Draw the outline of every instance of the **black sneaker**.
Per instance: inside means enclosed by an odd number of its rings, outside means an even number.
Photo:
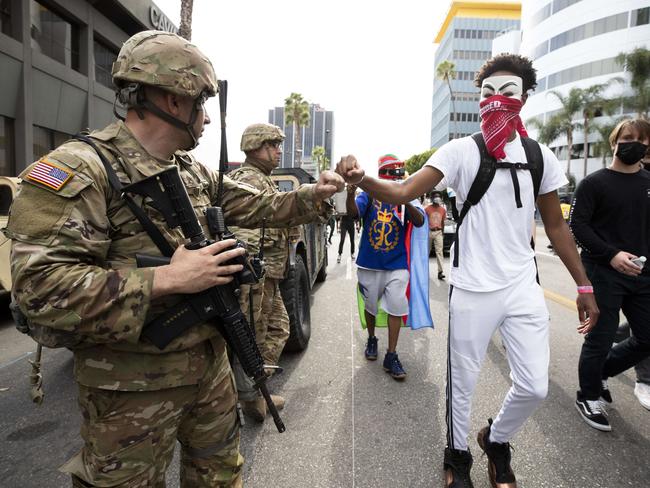
[[[445,471],[445,488],[472,488],[474,486],[470,477],[470,471],[473,463],[473,459],[470,451],[464,451],[452,449],[447,447],[444,452],[443,468]]]
[[[492,422],[491,417],[488,421],[488,426],[483,428],[478,434],[477,438],[477,442],[488,458],[488,473],[491,484],[494,488],[498,487],[503,488],[517,488],[516,479],[510,465],[511,459],[511,447],[509,443],[503,443],[491,442],[489,439]]]
[[[383,366],[384,370],[390,374],[394,380],[402,380],[406,377],[406,373],[400,361],[396,352],[387,352],[384,359]]]
[[[598,430],[607,432],[611,431],[611,426],[608,420],[606,411],[601,400],[587,400],[578,392],[575,406],[583,420],[590,426]]]
[[[439,280],[443,280],[445,277],[444,273],[441,271],[439,272],[438,273],[438,278]]]
[[[609,405],[613,404],[613,399],[611,395],[611,393],[608,387],[607,381],[608,380],[605,379],[601,380],[602,387],[601,385],[601,391],[600,400],[601,400]]]
[[[365,351],[365,356],[367,360],[373,361],[377,359],[378,355],[378,340],[376,336],[372,336],[368,338],[368,339]]]

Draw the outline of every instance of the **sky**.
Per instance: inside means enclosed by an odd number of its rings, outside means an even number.
[[[284,98],[297,91],[307,100],[334,112],[333,161],[338,161],[342,155],[354,154],[366,170],[376,171],[376,160],[383,154],[392,153],[404,159],[430,148],[431,108],[434,68],[434,37],[449,8],[449,0],[422,1],[416,0],[362,2],[353,0],[328,0],[317,2],[305,0],[243,0],[236,1],[194,0],[192,40],[212,61],[218,78],[228,80],[227,128],[229,161],[243,161],[244,155],[239,149],[240,135],[248,124],[268,121],[268,109],[284,105]],[[218,165],[220,136],[217,97],[208,100],[207,109],[213,120],[206,130],[195,152],[200,161],[214,167]],[[179,24],[180,0],[153,0],[175,24]]]

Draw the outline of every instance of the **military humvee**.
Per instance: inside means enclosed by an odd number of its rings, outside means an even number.
[[[290,234],[289,263],[286,278],[281,282],[280,287],[283,299],[290,321],[290,336],[285,347],[286,351],[297,351],[304,350],[307,346],[311,335],[310,298],[311,290],[315,283],[325,281],[327,274],[327,244],[325,224],[317,223],[312,223],[299,226],[299,232]],[[301,168],[277,168],[272,173],[271,177],[276,183],[280,191],[290,191],[297,189],[299,185],[306,183],[315,183],[314,178]]]
[[[16,192],[19,179],[14,177],[0,177],[0,231],[7,226],[9,210],[14,197]],[[1,231],[0,234],[0,293],[10,292],[11,288],[10,259],[10,252],[11,244]]]

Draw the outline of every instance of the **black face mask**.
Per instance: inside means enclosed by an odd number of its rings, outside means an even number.
[[[645,156],[648,146],[638,141],[631,142],[624,142],[618,143],[618,149],[615,156],[626,165],[633,165],[637,163]]]

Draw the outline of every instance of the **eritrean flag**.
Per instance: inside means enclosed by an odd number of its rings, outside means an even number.
[[[409,270],[409,282],[406,293],[409,301],[409,315],[403,317],[403,325],[416,329],[428,327],[434,327],[429,304],[429,268],[428,219],[425,213],[422,227],[416,227],[409,221],[406,226],[406,241],[407,259]],[[365,304],[364,299],[357,284],[357,296],[359,317],[363,328],[366,329],[365,310]],[[388,314],[380,307],[375,320],[376,327],[388,327]]]

